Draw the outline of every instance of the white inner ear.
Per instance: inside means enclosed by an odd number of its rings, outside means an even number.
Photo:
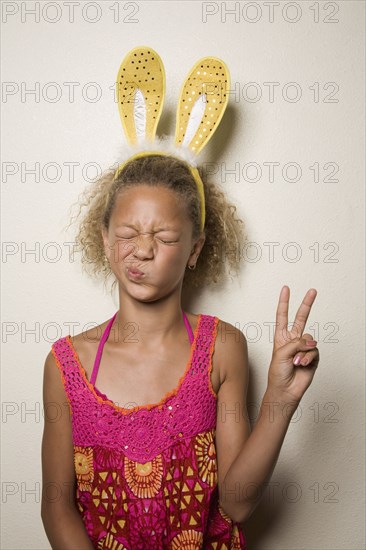
[[[146,104],[145,99],[140,89],[137,89],[134,98],[134,120],[136,132],[137,141],[140,142],[145,139],[146,133]]]
[[[203,118],[206,107],[206,94],[202,94],[195,102],[191,110],[186,130],[182,144],[184,146],[188,146],[191,141],[196,133],[199,126]]]

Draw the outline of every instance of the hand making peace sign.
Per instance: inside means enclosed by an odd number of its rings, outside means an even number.
[[[297,312],[293,327],[288,330],[288,310],[290,290],[288,286],[283,286],[281,291],[276,314],[276,325],[272,358],[268,373],[268,388],[286,402],[299,402],[310,385],[319,362],[319,351],[316,347],[317,343],[309,333],[303,334],[304,328],[317,293],[315,289],[308,290]]]

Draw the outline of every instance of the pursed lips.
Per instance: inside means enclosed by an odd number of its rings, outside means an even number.
[[[144,272],[134,267],[131,267],[131,266],[127,268],[129,272],[133,273],[131,274],[136,274],[143,275],[144,273]]]

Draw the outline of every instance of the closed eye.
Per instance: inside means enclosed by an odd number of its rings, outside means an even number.
[[[129,236],[131,237],[116,235],[116,238],[118,239],[125,240],[129,240],[134,239],[138,236]],[[174,240],[170,241],[166,240],[160,238],[160,240],[158,237],[158,240],[165,244],[173,244],[179,242],[178,240]]]

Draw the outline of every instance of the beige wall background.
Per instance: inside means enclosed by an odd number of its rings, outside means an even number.
[[[100,285],[82,275],[79,263],[69,260],[74,233],[64,231],[70,206],[94,176],[115,162],[125,141],[112,91],[119,64],[129,49],[142,44],[152,46],[163,58],[167,80],[167,96],[158,134],[174,132],[176,104],[184,77],[198,59],[208,54],[222,58],[230,69],[232,84],[230,103],[221,125],[202,157],[216,173],[217,184],[223,187],[245,221],[250,245],[242,251],[241,274],[218,289],[204,289],[188,303],[191,311],[214,314],[241,328],[248,339],[250,363],[249,413],[253,421],[265,390],[272,349],[272,327],[281,286],[286,283],[291,288],[290,323],[306,291],[313,286],[319,292],[306,328],[318,342],[322,362],[289,427],[275,471],[257,509],[243,528],[250,550],[360,550],[365,548],[364,435],[365,418],[364,375],[364,93],[364,1],[312,2],[194,2],[119,1],[79,2],[2,2],[2,132],[2,230],[3,250],[2,273],[2,549],[50,549],[40,518],[43,363],[53,341],[109,319],[119,306],[115,296],[110,297]]]

